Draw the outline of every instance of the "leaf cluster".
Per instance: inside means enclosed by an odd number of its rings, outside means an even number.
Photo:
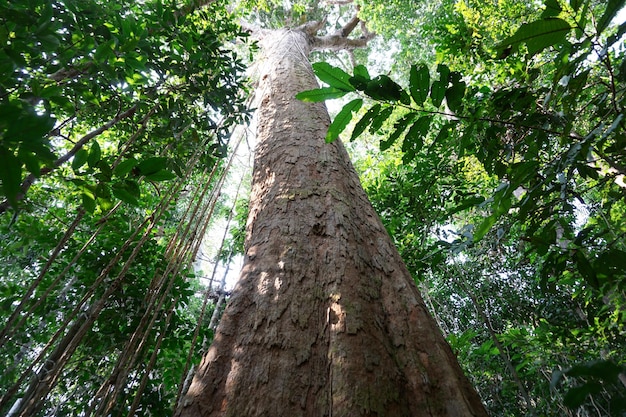
[[[0,153],[4,162],[0,171],[3,195],[12,208],[17,208],[32,182],[72,163],[77,188],[90,212],[101,203],[107,208],[122,195],[125,202],[133,203],[140,197],[137,179],[118,174],[130,165],[113,172],[123,158],[142,160],[160,153],[159,148],[170,142],[179,142],[170,148],[167,171],[148,180],[163,181],[180,174],[191,145],[201,137],[214,136],[216,141],[206,150],[207,158],[219,155],[230,126],[239,119],[227,115],[245,114],[240,79],[244,64],[222,45],[225,39],[244,36],[234,24],[221,19],[208,24],[209,10],[182,16],[157,1],[143,6],[121,3],[107,4],[95,0],[87,2],[14,2],[1,6],[4,48],[0,60],[4,65],[0,82]],[[130,140],[136,142],[129,147],[124,144]],[[55,179],[74,181],[71,177]]]

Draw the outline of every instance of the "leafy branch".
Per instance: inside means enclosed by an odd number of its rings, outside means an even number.
[[[295,97],[306,102],[318,102],[342,97],[349,93],[357,93],[376,101],[355,125],[350,140],[355,140],[369,127],[370,133],[376,133],[397,109],[408,110],[412,116],[404,116],[394,127],[394,131],[384,143],[383,150],[389,148],[406,130],[410,131],[415,123],[411,124],[417,114],[440,116],[448,120],[463,120],[471,122],[483,122],[518,128],[541,131],[545,133],[573,139],[582,138],[576,133],[556,130],[542,126],[469,114],[463,114],[463,101],[470,99],[466,95],[467,88],[460,73],[450,71],[447,66],[440,64],[438,68],[440,78],[431,83],[428,68],[424,65],[412,65],[410,72],[409,96],[401,86],[385,75],[370,78],[366,68],[362,66],[355,67],[353,76],[341,69],[324,62],[312,64],[316,75],[329,86],[301,92]],[[326,139],[330,143],[339,137],[352,120],[352,114],[358,112],[363,103],[363,99],[354,99],[344,106],[330,125]],[[428,108],[424,106],[429,96],[432,107]],[[460,111],[455,113],[452,109]]]
[[[82,137],[76,143],[67,153],[55,160],[52,166],[42,168],[38,174],[29,173],[19,186],[12,185],[7,183],[7,179],[15,181],[20,179],[21,176],[15,175],[9,177],[5,177],[3,183],[7,199],[0,204],[0,214],[2,214],[11,206],[16,206],[17,202],[23,198],[28,190],[34,183],[36,179],[42,175],[48,174],[72,158],[91,140],[112,127],[120,121],[134,115],[137,107],[133,106],[126,111],[117,114],[114,118],[98,128],[93,130]],[[8,166],[5,170],[20,172],[21,168],[19,161],[16,157],[11,158],[7,158],[5,162]]]

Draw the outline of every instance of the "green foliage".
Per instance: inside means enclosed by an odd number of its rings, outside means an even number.
[[[417,66],[412,64],[410,72],[410,93],[415,105],[419,106],[423,105],[429,94],[430,84],[430,74],[428,68],[424,65]]]
[[[92,199],[98,204],[110,205],[108,190],[112,185],[108,173],[125,141],[135,141],[135,146],[125,149],[125,157],[152,156],[164,143],[172,140],[172,132],[177,135],[180,145],[198,135],[215,135],[216,145],[213,152],[219,148],[235,118],[220,127],[205,110],[240,113],[245,109],[237,80],[243,69],[242,62],[220,45],[226,37],[243,37],[236,26],[226,20],[209,22],[210,12],[206,10],[183,16],[166,9],[160,2],[148,3],[143,7],[122,3],[109,4],[95,0],[81,3],[58,1],[11,2],[0,7],[5,71],[0,79],[0,150],[8,163],[1,173],[3,195],[15,210],[34,177],[49,175],[69,160],[74,173],[92,187],[103,190]],[[175,165],[186,159],[189,146],[170,147],[169,163]],[[148,179],[158,181],[174,178],[171,174],[163,172]],[[93,139],[86,133],[93,129],[100,129]],[[104,148],[105,140],[117,138]]]
[[[504,40],[497,48],[503,52],[499,55],[504,58],[512,52],[518,51],[521,44],[526,44],[528,49],[528,53],[532,56],[553,45],[563,43],[566,39],[566,37],[572,28],[569,23],[559,18],[550,17],[522,25],[515,34]]]
[[[245,255],[245,250],[244,245],[246,234],[246,227],[249,210],[249,199],[241,198],[235,202],[235,214],[233,218],[234,225],[229,228],[230,235],[224,243],[224,246],[219,257],[222,261],[227,262],[235,255]]]
[[[350,76],[344,71],[325,62],[319,62],[312,65],[314,71],[320,80],[337,89],[348,92],[356,90],[350,81]]]
[[[339,135],[345,128],[351,120],[353,112],[357,112],[361,107],[363,103],[363,99],[358,98],[347,103],[337,115],[329,127],[325,140],[329,143],[337,139]]]
[[[367,133],[377,134],[384,157],[357,164],[367,191],[424,292],[433,311],[494,415],[570,415],[600,412],[604,415],[622,415],[623,397],[614,378],[623,368],[626,266],[623,262],[626,245],[626,190],[624,186],[626,131],[624,121],[626,89],[623,38],[626,25],[611,23],[624,2],[566,1],[548,0],[538,9],[524,2],[443,1],[441,7],[430,15],[429,38],[437,51],[436,62],[407,65],[401,72],[404,79],[410,103],[361,93],[368,78],[354,73],[356,91],[366,100],[352,131],[351,139],[372,140]],[[549,375],[558,368],[595,372],[591,363],[614,364],[599,367],[605,374],[560,374],[559,384],[550,384]],[[377,2],[362,7],[372,10],[381,6]],[[384,14],[404,5],[392,4]],[[494,336],[505,349],[496,347]]]
[[[564,404],[573,409],[578,408],[586,402],[590,396],[592,397],[603,391],[606,385],[613,385],[617,392],[612,399],[608,410],[611,415],[622,415],[626,410],[626,396],[620,393],[619,380],[619,375],[625,372],[626,368],[611,361],[603,360],[599,360],[574,366],[564,371],[557,371],[553,374],[551,382],[551,388],[555,388],[561,381],[565,377],[575,378],[583,383],[568,390],[564,397]]]
[[[317,89],[313,90],[309,90],[298,93],[296,96],[297,99],[307,102],[321,102],[330,99],[339,98],[344,96],[348,92],[334,87],[324,87]]]
[[[223,2],[212,2],[202,9],[161,1],[132,2],[23,0],[0,3],[0,241],[0,414],[6,414],[17,398],[27,396],[29,382],[55,361],[42,365],[56,347],[71,336],[73,326],[94,317],[77,344],[65,351],[69,357],[35,415],[90,415],[108,403],[96,395],[101,387],[110,387],[112,373],[119,377],[118,395],[107,415],[127,415],[138,394],[137,413],[144,415],[169,415],[185,370],[187,355],[192,345],[197,353],[213,336],[205,324],[194,337],[204,292],[190,267],[191,230],[201,229],[187,217],[188,209],[203,201],[194,190],[212,182],[202,174],[219,168],[233,126],[248,119],[245,87],[242,80],[244,64],[230,46],[247,38],[229,17]]]

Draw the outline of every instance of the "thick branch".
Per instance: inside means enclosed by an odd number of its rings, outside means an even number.
[[[322,20],[318,21],[311,21],[304,24],[294,29],[296,30],[300,30],[309,35],[315,37],[318,32],[325,26],[327,21],[326,15]]]
[[[339,35],[344,38],[349,36],[356,27],[359,24],[360,20],[356,14],[350,21],[346,23],[343,28],[336,32],[336,35]]]
[[[365,47],[372,38],[375,37],[375,33],[369,32],[365,26],[365,23],[359,19],[357,15],[356,15],[345,24],[342,28],[330,35],[322,36],[314,36],[311,43],[312,47],[312,50],[353,50],[359,48]],[[360,23],[363,35],[358,38],[347,38]]]
[[[312,50],[352,50],[365,47],[371,38],[366,38],[364,37],[356,39],[349,39],[337,37],[331,35],[323,37],[315,38],[312,44]]]
[[[63,81],[67,79],[73,79],[87,72],[94,64],[93,62],[87,62],[74,67],[62,68],[53,73],[48,76],[54,81],[59,82]]]

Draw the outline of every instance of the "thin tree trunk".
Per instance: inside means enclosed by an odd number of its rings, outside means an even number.
[[[314,36],[301,30],[279,30],[262,40],[265,54],[259,88],[262,94],[258,115],[258,136],[246,244],[246,257],[241,277],[219,326],[214,341],[203,360],[176,416],[395,416],[487,416],[478,396],[465,378],[453,354],[427,310],[410,275],[365,194],[341,142],[324,143],[329,117],[322,103],[304,103],[293,98],[297,92],[318,87],[307,58]]]

